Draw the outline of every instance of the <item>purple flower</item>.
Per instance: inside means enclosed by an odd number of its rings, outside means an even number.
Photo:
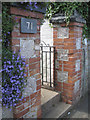
[[[26,76],[25,72],[24,75],[25,76]]]
[[[4,63],[4,68],[6,68],[6,65]]]
[[[8,108],[8,106],[5,107]]]
[[[13,83],[13,80],[11,80],[11,83]]]
[[[3,77],[3,81],[2,94],[2,101],[6,106],[10,106],[14,104],[11,103],[15,103],[15,101],[19,100],[19,96],[21,92],[24,88],[24,75],[25,75],[23,71],[24,70],[23,66],[24,68],[25,63],[23,59],[21,59],[21,57],[13,52],[12,59],[13,60],[8,59],[10,58],[6,56],[4,60],[5,61],[3,65],[3,68],[5,69],[3,69],[5,73]]]
[[[17,60],[19,60],[20,56],[17,57]],[[19,61],[18,62],[19,62]]]
[[[0,70],[0,74],[2,71],[4,70]]]
[[[11,64],[11,62],[9,61],[6,62],[9,64]]]
[[[17,52],[13,51],[13,55],[14,54]]]
[[[23,73],[22,71],[20,75],[24,74]]]
[[[4,106],[5,106],[4,102],[3,105]]]
[[[19,69],[21,66],[22,65],[18,65]]]
[[[0,39],[0,42],[2,42],[2,39]]]
[[[10,32],[7,33],[10,34]]]
[[[32,5],[32,4],[31,0],[29,0],[29,4]]]
[[[30,65],[26,64],[26,68],[27,67]]]
[[[21,62],[24,64],[25,66],[25,62]]]
[[[23,4],[23,2],[20,3]]]
[[[20,68],[20,70],[23,70],[23,68]]]
[[[15,99],[13,99],[13,102],[15,102]]]
[[[10,68],[14,68],[14,66],[12,64],[11,66],[7,66]]]

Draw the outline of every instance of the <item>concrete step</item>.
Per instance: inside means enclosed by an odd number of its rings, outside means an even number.
[[[44,117],[47,113],[51,111],[51,109],[56,105],[54,104],[59,103],[60,99],[60,93],[53,91],[45,89],[42,88],[41,91],[41,105],[42,113],[42,117]]]
[[[51,110],[45,115],[44,114],[43,118],[54,118],[54,120],[59,119],[57,118],[61,118],[71,109],[72,105],[64,103],[65,102],[60,102],[56,104],[55,103],[55,107],[54,105]]]

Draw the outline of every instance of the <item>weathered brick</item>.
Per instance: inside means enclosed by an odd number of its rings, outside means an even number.
[[[21,33],[20,33],[19,37],[21,38],[26,37],[28,37],[29,34]]]
[[[78,26],[83,27],[84,24],[76,22],[72,22],[68,25],[70,26],[73,25],[74,26]]]
[[[40,107],[37,112],[37,120],[43,119],[40,117],[42,117],[41,114],[42,114],[41,109]]]
[[[25,97],[24,97],[22,101],[24,103],[28,101],[29,101],[29,96]]]
[[[39,18],[40,17],[41,19],[42,15],[38,14],[38,16],[36,12],[33,12],[22,9],[14,7],[11,7],[10,9],[10,13],[16,15],[28,16],[27,17],[29,16],[33,18],[37,18],[38,17]]]
[[[40,68],[40,63],[33,63],[35,64],[30,64],[29,67],[29,69],[33,69]]]
[[[14,118],[19,118],[23,116],[24,115],[29,112],[29,108],[26,109],[21,112],[17,114],[14,113]]]
[[[11,35],[13,37],[19,37],[19,36],[18,32],[12,32]]]
[[[82,66],[81,62],[82,52],[81,53],[82,49],[81,51],[82,48],[82,45],[79,47],[81,47],[80,49],[77,49],[76,46],[76,40],[77,38],[81,38],[82,40],[82,28],[80,28],[84,25],[82,24],[77,23],[73,22],[75,23],[70,23],[68,27],[69,27],[69,38],[58,39],[57,36],[57,30],[58,30],[57,25],[55,29],[54,27],[53,37],[54,35],[54,45],[56,46],[56,50],[59,49],[57,50],[62,49],[67,49],[69,50],[68,55],[68,59],[69,57],[68,61],[64,61],[63,59],[63,61],[59,60],[58,63],[59,64],[55,69],[59,71],[65,71],[67,72],[68,70],[68,79],[67,83],[63,83],[63,86],[62,83],[58,82],[57,83],[58,78],[56,73],[55,75],[56,85],[55,89],[58,91],[63,91],[62,95],[63,99],[63,101],[64,101],[70,104],[73,104],[73,98],[74,84],[76,81],[81,80],[81,70]],[[80,59],[80,70],[76,71],[75,72],[76,66],[76,60],[77,60]],[[60,24],[60,26],[64,26],[65,28],[65,24],[63,23],[64,24]],[[58,55],[60,54],[56,54],[56,59],[58,59]],[[75,27],[78,26],[80,27]]]
[[[20,44],[20,40],[16,39],[12,39],[12,45],[19,45]]]
[[[18,107],[13,109],[15,114],[19,113],[20,112],[24,109],[24,105],[23,104]]]
[[[41,85],[38,85],[37,88],[37,90],[41,89]]]
[[[36,39],[34,40],[35,44],[40,44],[40,39]]]
[[[30,95],[30,99],[32,99],[36,96],[37,92],[34,93]]]
[[[39,13],[37,13],[37,18],[41,18],[41,19],[45,16],[43,14]]]
[[[37,58],[31,58],[30,57],[29,62],[32,63],[40,61],[40,57],[35,57]]]
[[[20,46],[12,46],[12,50],[16,52],[19,52],[20,50]]]
[[[12,36],[12,50],[17,51],[15,52],[19,52],[20,50],[20,41],[21,39],[26,41],[27,39],[34,40],[34,44],[39,46],[40,42],[40,27],[41,21],[39,20],[43,18],[43,14],[38,12],[30,11],[23,9],[22,9],[15,7],[11,7],[10,10],[11,15],[15,15],[11,17],[13,17],[13,18],[18,24],[14,26],[14,28],[11,34]],[[39,57],[27,58],[26,60],[26,64],[30,65],[28,66],[30,67],[25,67],[25,70],[27,70],[25,73],[27,78],[28,77],[34,76],[36,78],[37,90],[35,93],[31,94],[23,99],[22,102],[18,103],[15,109],[18,111],[14,113],[14,117],[16,118],[20,118],[20,117],[22,118],[26,113],[30,112],[31,106],[31,104],[36,107],[40,105],[41,103],[40,99],[41,97],[41,88],[40,71],[40,52],[39,50],[35,50],[34,56],[35,55]],[[24,17],[22,18],[26,17],[24,18],[29,17],[31,17],[33,20],[33,18],[37,20],[37,33],[35,34],[21,33],[20,28],[21,22],[21,18]],[[33,101],[36,97],[36,101],[34,104],[34,101]],[[39,116],[41,116],[41,113],[39,113]],[[30,76],[28,76],[29,74],[27,73],[30,73]]]

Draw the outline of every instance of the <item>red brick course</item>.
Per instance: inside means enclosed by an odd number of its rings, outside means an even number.
[[[54,27],[53,37],[54,39],[53,38],[54,42],[53,40],[54,43],[53,43],[56,47],[56,51],[62,49],[66,50],[67,48],[69,52],[68,55],[68,61],[64,61],[58,60],[59,65],[58,66],[56,69],[56,70],[61,71],[68,72],[68,80],[65,82],[58,82],[57,72],[56,72],[55,76],[56,84],[55,88],[57,91],[61,91],[62,95],[62,100],[67,103],[72,104],[74,103],[76,99],[74,101],[75,96],[78,97],[80,97],[80,92],[76,91],[78,92],[74,93],[75,85],[74,87],[76,81],[80,80],[80,82],[81,84],[81,78],[82,70],[81,72],[82,66],[82,41],[81,42],[81,48],[79,49],[76,48],[76,40],[77,38],[81,38],[81,41],[82,39],[82,30],[83,24],[75,22],[71,22],[73,23],[70,23],[68,27],[69,29],[69,38],[65,38],[63,39],[61,38],[57,38],[58,27]],[[80,60],[80,70],[78,71],[76,71],[76,60]],[[67,26],[63,23],[61,23],[60,26],[65,27]],[[58,54],[56,54],[56,61],[58,57]],[[81,89],[81,85],[79,84],[79,90]]]
[[[19,8],[15,7],[11,7],[10,10],[10,14],[15,16],[12,16],[14,20],[15,20],[17,24],[16,23],[11,34],[12,37],[11,41],[12,45],[12,50],[18,52],[20,52],[20,39],[28,40],[27,39],[27,37],[33,40],[35,45],[39,45],[40,43],[40,27],[41,21],[39,20],[44,18],[43,17],[44,15],[42,13],[26,10]],[[16,107],[13,108],[14,113],[14,117],[17,118],[21,118],[25,119],[23,117],[29,112],[32,107],[36,107],[38,108],[36,112],[38,118],[39,117],[40,119],[41,115],[41,106],[40,108],[41,102],[41,88],[40,71],[40,53],[39,51],[35,51],[36,57],[32,58],[27,58],[26,60],[26,64],[30,65],[26,68],[24,69],[28,70],[24,73],[27,74],[24,76],[28,77],[32,77],[34,76],[36,80],[36,92],[32,94],[31,95],[24,98],[21,102],[17,103]],[[20,30],[21,18],[22,18],[26,17],[24,18],[29,17],[32,19],[36,19],[37,21],[37,33],[33,34],[21,33]]]

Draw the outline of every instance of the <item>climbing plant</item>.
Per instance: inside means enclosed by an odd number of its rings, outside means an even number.
[[[48,5],[46,13],[46,17],[50,19],[51,19],[51,18],[54,14],[59,12],[64,13],[65,17],[66,15],[65,22],[66,20],[66,25],[68,25],[70,21],[70,18],[74,11],[75,10],[77,10],[82,17],[86,20],[87,23],[88,19],[88,13],[89,7],[87,2],[51,2],[49,3],[48,4]],[[88,35],[90,31],[90,27],[86,26],[88,25],[86,24],[85,23],[83,31],[83,35],[84,37],[88,37]]]
[[[23,60],[22,58],[19,54],[12,51],[10,47],[11,34],[11,30],[12,31],[15,24],[16,24],[9,12],[10,4],[11,3],[3,3],[2,6],[2,70],[0,72],[2,72],[2,105],[7,107],[14,106],[15,106],[18,101],[24,98],[21,96],[22,92],[24,89],[26,84],[25,69],[24,69],[26,65],[25,62],[24,58]]]
[[[32,1],[30,0],[30,2],[26,2],[27,1],[25,0],[25,2],[21,2],[18,4],[20,5],[24,8],[30,8],[28,9],[33,10],[33,8],[39,9],[37,8],[39,7],[43,8],[41,7],[46,7],[46,11],[45,18],[48,18],[50,20],[52,16],[56,13],[60,12],[65,13],[63,14],[67,17],[65,17],[66,25],[68,25],[70,21],[70,18],[74,11],[75,10],[77,10],[82,17],[87,21],[88,17],[88,11],[89,7],[87,2],[37,2],[37,0],[35,2],[31,2]],[[85,35],[85,37],[88,37],[88,31],[90,31],[90,28],[86,26],[88,25],[86,23],[83,30],[83,35]]]
[[[70,16],[73,14],[74,10],[77,10],[84,19],[87,20],[88,14],[88,4],[85,2],[51,2],[49,3],[48,4],[48,5],[46,13],[46,17],[48,17],[50,19],[52,16],[53,15],[56,13],[60,12],[65,13],[66,19],[66,23],[69,24],[70,20]]]

